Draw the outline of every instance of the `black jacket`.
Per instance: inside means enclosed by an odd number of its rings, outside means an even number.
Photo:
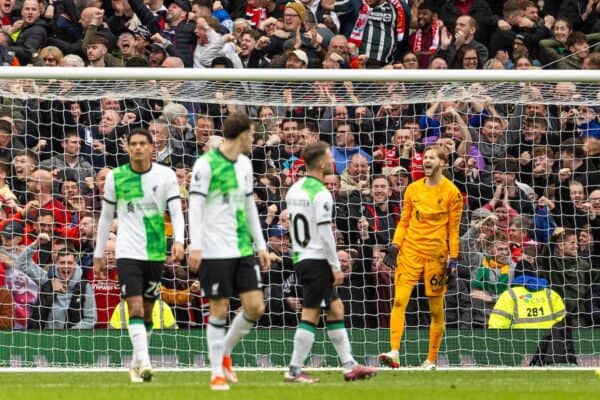
[[[14,52],[21,65],[25,65],[31,62],[33,54],[40,51],[41,48],[45,46],[48,34],[49,27],[45,20],[40,18],[33,24],[23,28],[14,45],[9,47],[9,50]]]

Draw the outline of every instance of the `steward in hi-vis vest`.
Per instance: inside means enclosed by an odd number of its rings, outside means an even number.
[[[564,319],[565,315],[565,305],[559,294],[549,288],[546,279],[538,278],[531,268],[525,267],[521,275],[516,276],[507,290],[501,294],[491,314],[488,325],[488,329],[505,329],[509,328],[520,329],[549,329],[556,323]]]

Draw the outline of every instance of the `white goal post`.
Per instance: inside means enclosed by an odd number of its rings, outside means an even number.
[[[308,141],[329,140],[336,158],[336,178],[330,189],[335,191],[338,249],[352,261],[341,293],[348,315],[345,322],[358,360],[376,365],[378,353],[389,350],[389,317],[393,295],[393,272],[381,265],[381,252],[388,246],[402,208],[402,196],[407,184],[422,176],[422,148],[438,143],[447,151],[450,161],[446,172],[464,194],[465,204],[461,229],[459,279],[446,296],[447,328],[438,363],[442,367],[512,368],[529,366],[536,357],[545,330],[489,329],[489,317],[498,299],[523,270],[523,258],[532,257],[537,275],[562,297],[567,307],[565,353],[557,355],[556,362],[585,368],[600,365],[600,181],[600,99],[600,71],[550,70],[438,70],[216,69],[0,67],[0,118],[11,122],[12,130],[4,142],[0,123],[0,159],[18,207],[8,206],[7,197],[0,197],[3,221],[17,217],[28,235],[35,231],[35,217],[18,212],[32,198],[14,161],[25,150],[34,151],[36,166],[55,171],[54,193],[72,215],[68,227],[78,232],[60,238],[76,249],[84,273],[91,271],[84,258],[94,243],[78,224],[84,216],[94,219],[99,211],[97,177],[102,169],[127,162],[120,139],[133,128],[163,123],[168,134],[154,156],[177,171],[184,198],[191,162],[206,149],[218,145],[222,119],[233,110],[244,110],[256,121],[257,137],[253,152],[256,194],[265,235],[278,268],[267,274],[266,313],[259,325],[234,351],[234,364],[251,368],[279,368],[289,363],[301,291],[296,287],[286,242],[284,191],[304,172],[301,150]],[[27,329],[35,305],[20,299],[15,275],[6,278],[20,316],[12,330],[0,332],[0,367],[122,367],[128,365],[130,346],[126,331],[103,326],[85,330],[45,329],[44,320]],[[204,330],[206,301],[188,290],[193,280],[184,268],[170,267],[163,281],[163,300],[170,305],[178,329],[155,329],[149,346],[154,366],[167,368],[208,366]],[[420,365],[427,353],[429,318],[423,287],[417,285],[407,312],[407,327],[401,347],[402,366]],[[63,139],[75,131],[81,140],[80,155],[88,162],[91,173],[86,181],[78,168],[55,167],[56,158],[64,157]],[[308,365],[319,369],[339,366],[325,333],[319,332]],[[578,251],[573,256],[565,251],[566,236],[574,233]],[[388,186],[380,203],[372,182],[383,178]],[[100,296],[110,296],[91,274],[89,282]],[[30,281],[38,300],[41,283],[20,274]],[[66,182],[75,182],[77,195],[67,192]],[[537,355],[543,365],[549,365],[551,356]],[[505,193],[497,190],[500,183],[512,188]],[[93,141],[106,141],[99,153]],[[567,261],[573,268],[557,269]],[[358,168],[364,158],[365,170]]]

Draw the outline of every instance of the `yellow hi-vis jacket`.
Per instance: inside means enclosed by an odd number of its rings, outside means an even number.
[[[153,329],[177,329],[176,321],[172,311],[168,304],[160,300],[156,300],[153,306],[152,317],[153,325]],[[127,329],[129,317],[127,302],[122,300],[114,310],[110,320],[110,327],[114,329]]]
[[[523,286],[515,286],[508,289],[499,297],[489,319],[488,329],[505,329],[509,328],[520,329],[548,329],[565,317],[565,306],[563,301],[560,296],[553,290],[546,288],[536,291],[531,291]]]

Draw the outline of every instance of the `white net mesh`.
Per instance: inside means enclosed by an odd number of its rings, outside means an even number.
[[[116,269],[107,280],[95,279],[91,270],[94,244],[94,223],[100,210],[103,179],[108,169],[128,162],[121,139],[134,127],[150,128],[157,144],[153,157],[176,170],[184,200],[187,195],[187,181],[195,158],[220,143],[222,120],[234,110],[244,110],[256,121],[257,129],[252,155],[259,212],[273,261],[265,294],[267,309],[257,328],[234,351],[235,364],[249,366],[283,366],[289,362],[302,292],[296,285],[286,232],[285,191],[305,171],[300,155],[305,145],[318,139],[331,143],[338,176],[325,178],[329,189],[335,192],[337,240],[340,258],[350,260],[346,281],[340,290],[355,356],[362,362],[377,363],[377,353],[389,350],[388,331],[393,299],[393,271],[382,264],[383,250],[389,245],[401,212],[405,185],[423,176],[422,149],[437,142],[447,151],[450,165],[446,174],[464,194],[465,202],[461,232],[458,280],[450,286],[445,305],[447,329],[438,364],[456,366],[527,365],[535,355],[545,330],[489,330],[492,310],[503,293],[520,285],[514,280],[526,271],[545,279],[566,305],[567,340],[557,362],[593,365],[597,362],[596,326],[600,320],[600,279],[597,256],[600,227],[600,170],[597,164],[600,151],[599,84],[566,82],[381,82],[337,81],[333,76],[330,81],[307,82],[134,80],[0,80],[0,156],[6,177],[2,189],[2,251],[6,278],[2,320],[6,332],[0,332],[0,363],[7,365],[126,366],[130,347],[124,320],[109,322],[114,313],[121,314]],[[168,263],[163,279],[162,300],[168,308],[159,308],[156,327],[150,344],[156,366],[207,366],[204,332],[208,300],[190,290],[196,278],[189,275],[186,268]],[[406,312],[406,329],[401,348],[401,365],[419,365],[427,355],[429,315],[423,284],[417,285]],[[62,287],[55,263],[65,246],[75,254],[83,285]],[[313,366],[338,365],[324,333],[319,333],[309,363]],[[548,311],[542,304],[493,323],[506,324],[507,318],[548,320]],[[54,237],[50,243],[24,250],[44,228]],[[85,294],[89,287],[94,293],[93,307]],[[84,308],[72,303],[71,298],[83,298]],[[33,172],[39,169],[50,171],[50,177]]]

